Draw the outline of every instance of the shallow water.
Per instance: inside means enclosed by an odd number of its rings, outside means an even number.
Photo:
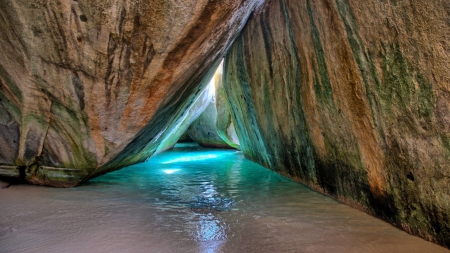
[[[83,186],[67,189],[59,189],[26,185],[15,185],[0,189],[0,253],[13,252],[316,252],[409,252],[450,252],[446,249],[410,235],[366,214],[346,206],[287,179],[244,158],[240,151],[209,150],[190,145],[181,145],[171,151],[159,155],[144,163],[128,167],[92,180]],[[5,187],[7,183],[1,182],[1,186]]]

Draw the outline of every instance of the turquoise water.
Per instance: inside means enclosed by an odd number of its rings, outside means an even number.
[[[382,221],[346,206],[283,177],[244,158],[241,152],[233,150],[218,150],[204,149],[192,144],[181,144],[172,150],[156,156],[144,163],[131,166],[95,179],[77,188],[59,189],[26,185],[15,185],[0,190],[0,252],[304,252],[450,252],[445,249],[403,232]]]

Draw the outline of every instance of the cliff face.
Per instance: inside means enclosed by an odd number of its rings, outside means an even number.
[[[384,219],[409,232],[450,247],[450,47],[450,5],[445,1],[424,2],[408,1],[303,0],[299,1],[271,0],[261,11],[254,13],[245,28],[228,53],[225,59],[225,86],[234,112],[235,124],[241,147],[247,157],[265,166]]]
[[[257,0],[223,1],[192,0],[188,1],[75,0],[71,1],[5,0],[0,7],[0,112],[0,171],[4,174],[19,174],[32,183],[60,186],[70,186],[96,175],[147,159],[157,148],[161,134],[174,126],[181,113],[188,110],[200,92],[202,81],[214,63],[218,63],[226,49],[241,29],[251,11],[261,2]],[[147,145],[153,139],[154,146]]]

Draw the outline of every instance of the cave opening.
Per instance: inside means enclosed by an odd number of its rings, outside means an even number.
[[[449,103],[448,4],[444,1],[267,1],[261,0],[221,1],[46,1],[7,1],[0,9],[0,43],[0,176],[18,180],[13,186],[0,181],[0,252],[122,251],[197,252],[290,252],[294,251],[323,252],[379,251],[392,252],[440,252],[439,248],[393,231],[389,227],[279,175],[284,175],[378,217],[408,232],[450,248],[450,168]],[[229,98],[221,101],[220,88],[204,84],[213,71],[208,70],[224,54]],[[40,188],[33,185],[60,187],[79,187],[71,189]],[[246,159],[243,154],[272,170],[268,170]],[[231,101],[234,119],[226,108]],[[185,131],[184,142],[176,142]]]
[[[205,143],[212,135],[208,134],[202,139],[189,131],[200,131],[192,125],[200,119],[198,125],[204,128],[201,114],[187,130],[188,134],[179,140],[172,148],[156,154],[146,161],[94,178],[75,188],[59,189],[26,185],[18,185],[1,190],[0,201],[2,205],[0,215],[0,248],[6,252],[32,251],[36,248],[43,252],[73,251],[73,245],[77,245],[77,252],[148,252],[150,248],[152,252],[291,252],[304,249],[309,252],[349,252],[363,248],[365,252],[447,252],[443,248],[407,234],[378,219],[343,204],[247,159],[239,149],[226,149]],[[217,121],[206,114],[205,119],[213,122],[210,126],[217,131]],[[16,210],[38,210],[25,214]],[[24,216],[28,219],[16,219]]]
[[[239,149],[239,140],[234,127],[233,117],[230,106],[223,83],[223,58],[214,71],[212,77],[203,88],[203,91],[198,93],[197,97],[206,97],[206,99],[197,98],[197,102],[191,105],[191,108],[200,108],[196,111],[189,109],[190,114],[184,117],[189,118],[187,127],[182,128],[186,130],[179,136],[177,143],[185,143],[194,142],[202,147],[209,148],[232,149]]]

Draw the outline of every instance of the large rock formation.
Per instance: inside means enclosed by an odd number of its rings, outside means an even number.
[[[209,104],[203,112],[190,126],[187,131],[188,135],[196,142],[202,147],[221,148],[231,148],[219,135],[216,128],[216,121],[218,117],[216,107],[215,97]]]
[[[19,0],[4,0],[0,7],[0,148],[0,175],[19,176],[31,183],[58,186],[73,186],[92,177],[127,165],[145,160],[155,152],[171,146],[171,142],[161,145],[162,137],[182,123],[178,119],[191,107],[202,89],[201,83],[214,64],[219,62],[226,49],[241,29],[252,10],[260,4],[260,0],[222,1],[194,0],[182,1],[83,0],[61,1]]]
[[[200,145],[204,147],[221,148],[239,148],[239,144],[232,119],[231,109],[223,84],[223,66],[221,63],[215,72],[214,76],[209,85],[214,89],[214,93],[210,103],[199,117],[192,123],[187,132],[192,139]]]
[[[216,108],[218,116],[215,123],[218,135],[230,146],[236,149],[240,149],[240,145],[234,125],[233,118],[232,108],[228,99],[228,98],[223,81],[223,63],[221,63],[215,75],[216,83],[215,97],[216,99]]]
[[[189,125],[208,103],[211,94],[204,88],[228,46],[236,37],[252,11],[256,10],[247,26],[227,55],[225,66],[225,83],[235,123],[228,116],[218,123],[219,135],[231,140],[233,123],[238,135],[241,148],[249,158],[351,205],[383,218],[408,231],[450,247],[450,24],[450,5],[446,1],[340,0],[268,0],[263,9],[257,8],[263,0],[218,1],[198,0],[177,1],[87,0],[58,1],[26,0],[4,0],[0,6],[0,176],[19,177],[31,183],[56,186],[73,186],[98,175],[147,159],[153,154],[171,147]]]
[[[450,247],[450,22],[450,4],[445,1],[411,1],[301,0],[297,1],[271,0],[263,10],[255,13],[227,55],[225,61],[225,84],[234,112],[236,128],[242,149],[247,157],[278,172],[309,185],[344,202],[378,216],[409,232]]]

